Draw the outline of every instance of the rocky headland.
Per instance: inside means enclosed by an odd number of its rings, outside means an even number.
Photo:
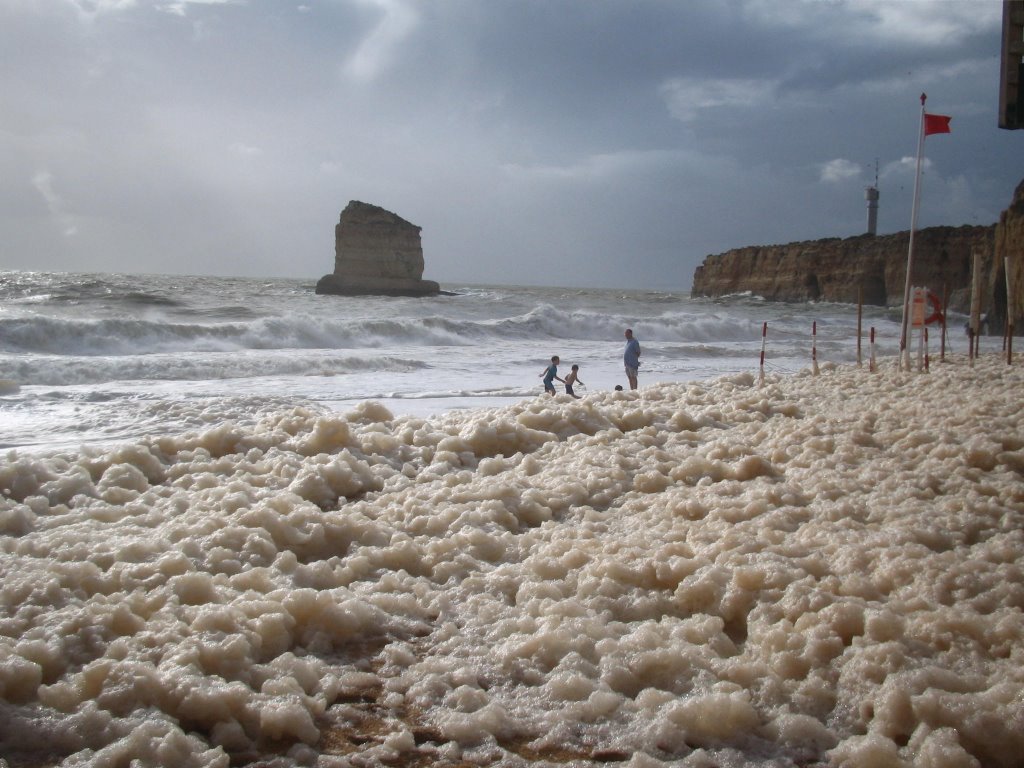
[[[359,201],[351,201],[341,213],[335,229],[335,259],[334,272],[323,276],[316,285],[316,294],[347,295],[431,296],[441,293],[438,282],[421,279],[425,266],[420,236],[421,228],[380,207]]]
[[[773,301],[827,301],[900,307],[903,300],[910,231],[887,235],[863,235],[762,246],[747,246],[707,257],[695,271],[691,295],[695,297],[715,297],[748,292]],[[950,309],[960,312],[969,312],[973,254],[981,255],[982,311],[988,313],[992,330],[1001,333],[1007,315],[1005,258],[1009,261],[1016,331],[1024,327],[1024,188],[1024,181],[1017,188],[1012,202],[996,224],[985,226],[933,227],[916,230],[914,240],[913,284],[930,287],[937,295],[947,295]]]

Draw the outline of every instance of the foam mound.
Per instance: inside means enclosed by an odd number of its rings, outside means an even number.
[[[276,413],[252,429],[224,423],[206,431],[52,455],[8,453],[0,465],[0,749],[9,765],[324,765],[672,765],[1015,766],[1024,752],[1024,441],[1020,416],[1023,370],[989,358],[934,366],[929,374],[835,367],[759,383],[746,373],[697,384],[659,384],[638,391],[528,399],[506,408],[422,418],[397,417],[375,402],[343,415],[298,408]]]

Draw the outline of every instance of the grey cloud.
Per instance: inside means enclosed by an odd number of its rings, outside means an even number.
[[[993,222],[1020,180],[1020,136],[995,128],[999,5],[959,0],[812,2],[802,0],[594,3],[587,0],[437,0],[327,0],[303,3],[138,0],[134,2],[0,3],[0,45],[11,52],[0,75],[0,202],[0,229],[5,233],[0,268],[118,269],[319,277],[333,264],[333,224],[350,198],[381,204],[423,227],[428,276],[438,280],[688,287],[693,268],[706,254],[745,244],[857,234],[864,226],[863,188],[880,162],[880,232],[907,228],[913,177],[901,158],[914,156],[921,90],[937,112],[954,115],[953,135],[929,138],[921,225]]]

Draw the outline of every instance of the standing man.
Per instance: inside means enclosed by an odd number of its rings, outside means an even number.
[[[624,354],[624,360],[625,370],[631,390],[637,389],[638,383],[637,379],[641,349],[638,340],[634,337],[631,329],[626,329],[625,333],[626,343]]]

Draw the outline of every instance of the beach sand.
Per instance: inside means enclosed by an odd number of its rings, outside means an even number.
[[[1024,368],[987,355],[972,368],[962,359],[933,364],[927,374],[832,365],[759,383],[751,374],[570,398],[540,396],[496,409],[397,418],[376,402],[339,415],[297,408],[266,419],[255,429],[225,424],[197,433],[49,456],[10,452],[0,463],[0,755],[9,765],[340,766],[396,765],[861,766],[1019,766],[1024,752],[1024,441],[1021,414]]]

